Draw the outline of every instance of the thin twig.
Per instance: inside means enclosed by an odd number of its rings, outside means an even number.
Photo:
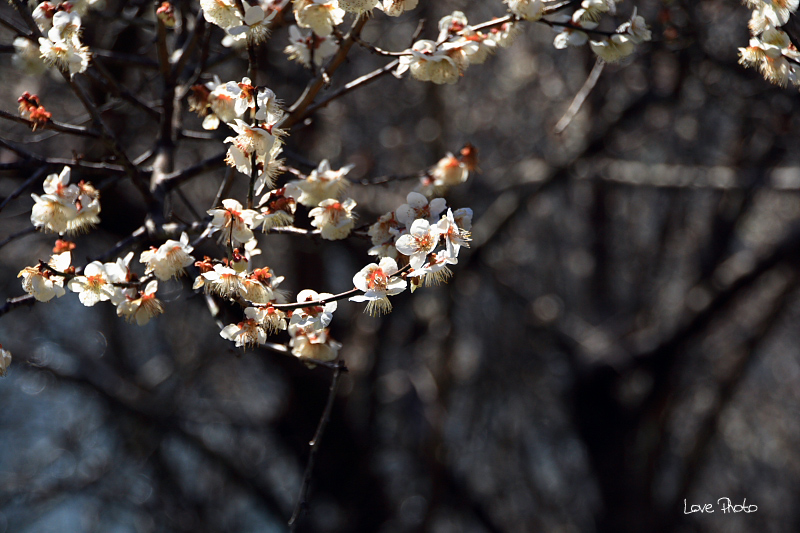
[[[99,132],[93,130],[85,127],[60,122],[48,119],[46,122],[35,122],[14,114],[0,110],[0,117],[12,121],[24,124],[30,127],[34,127],[38,129],[44,129],[67,133],[79,136],[94,137],[100,137]]]
[[[331,102],[358,88],[368,84],[391,72],[399,64],[399,60],[393,60],[388,64],[373,71],[354,80],[337,90],[329,96],[321,101],[308,107],[301,117],[309,116],[317,110],[326,106]]]
[[[27,188],[40,179],[48,171],[48,166],[43,166],[38,169],[19,187],[3,200],[0,204],[0,211],[10,202],[22,194]]]
[[[565,113],[555,126],[554,131],[557,134],[561,134],[569,125],[579,111],[585,100],[595,86],[605,66],[605,61],[598,57],[593,68],[581,89],[578,91],[569,107]]]
[[[2,248],[6,245],[13,241],[36,232],[36,228],[34,226],[30,226],[20,231],[10,235],[5,239],[0,242],[0,248]]]
[[[288,523],[291,531],[295,531],[297,526],[298,520],[303,512],[308,506],[307,498],[312,476],[316,455],[319,449],[321,440],[330,418],[344,362],[339,361],[334,371],[325,408],[319,422],[317,429],[313,438],[309,443],[310,451],[297,501],[292,515]]]
[[[319,92],[325,84],[325,76],[329,77],[345,60],[354,42],[354,38],[358,36],[363,28],[367,21],[367,17],[363,16],[358,16],[354,22],[350,30],[341,43],[339,49],[323,72],[308,84],[305,90],[298,100],[290,107],[289,112],[280,125],[281,129],[289,130],[293,126],[301,121],[306,115],[306,110],[313,102]]]

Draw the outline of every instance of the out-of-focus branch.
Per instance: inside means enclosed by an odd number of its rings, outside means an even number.
[[[313,438],[309,443],[310,451],[297,501],[292,515],[288,523],[290,527],[290,531],[295,531],[301,514],[307,509],[308,505],[307,499],[315,461],[322,437],[330,418],[338,386],[339,381],[344,363],[339,361],[334,371],[325,408],[319,422],[317,429]]]
[[[10,202],[21,195],[24,191],[34,183],[41,179],[48,170],[48,166],[42,166],[33,173],[24,183],[5,198],[0,204],[0,211]],[[7,242],[3,241],[0,245],[0,249]]]
[[[35,122],[20,116],[0,110],[0,117],[12,121],[24,124],[30,127],[34,127],[38,129],[46,129],[79,136],[92,137],[99,137],[100,133],[94,130],[81,126],[77,126],[52,120],[48,120],[45,122]]]
[[[301,119],[312,114],[319,109],[326,107],[329,103],[349,93],[358,88],[365,86],[370,83],[391,72],[399,64],[399,60],[394,60],[384,66],[358,78],[348,83],[321,101],[308,107],[306,111],[302,114]]]

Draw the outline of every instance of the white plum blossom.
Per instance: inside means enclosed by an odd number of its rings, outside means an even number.
[[[323,159],[319,164],[317,168],[310,173],[306,179],[302,180],[295,180],[290,183],[296,186],[302,192],[297,199],[300,204],[310,207],[316,206],[324,200],[332,198],[338,198],[341,193],[349,186],[349,182],[345,177],[354,165],[348,165],[335,171],[331,169],[330,165],[327,159]]]
[[[573,21],[588,22],[586,21],[598,22],[602,14],[608,12],[610,8],[607,0],[583,0],[581,3],[581,9],[579,9],[580,15],[578,16],[573,16]]]
[[[409,69],[413,78],[423,81],[430,81],[437,84],[453,84],[457,82],[460,76],[469,64],[469,56],[479,51],[479,46],[474,42],[462,38],[453,42],[446,42],[438,46],[435,42],[428,40],[420,40],[414,43],[407,55],[401,56],[395,74],[398,78]]]
[[[200,274],[205,281],[204,285],[208,291],[217,294],[222,297],[231,299],[247,292],[243,283],[246,276],[242,272],[238,272],[231,267],[220,264],[216,264],[211,271]]]
[[[240,36],[246,38],[249,43],[257,44],[266,40],[270,34],[269,24],[278,12],[270,9],[267,15],[260,6],[246,6],[245,13],[241,25],[234,26],[228,29],[228,34],[237,38]]]
[[[281,107],[281,103],[277,98],[276,94],[270,88],[261,87],[256,94],[256,99],[257,111],[255,115],[255,119],[262,122],[265,122],[269,125],[274,125],[283,118],[284,112]]]
[[[285,48],[284,52],[288,55],[290,60],[296,60],[308,68],[311,68],[312,63],[318,67],[329,57],[336,53],[338,46],[332,37],[321,37],[317,35],[312,31],[307,34],[303,32],[295,25],[289,27],[289,35],[290,45]]]
[[[780,29],[770,28],[756,37],[752,37],[748,47],[739,49],[740,58],[739,62],[745,66],[757,68],[766,79],[772,83],[785,87],[790,82],[797,84],[797,76],[795,68],[787,59],[787,57],[796,61],[800,59],[800,55],[794,48],[788,35]]]
[[[361,14],[370,11],[378,5],[379,0],[339,0],[339,7],[345,11],[350,13]]]
[[[227,124],[239,134],[235,137],[227,137],[224,142],[231,143],[226,160],[231,166],[239,167],[241,163],[236,158],[244,157],[249,160],[254,153],[257,158],[264,159],[269,155],[276,141],[272,131],[260,126],[252,126],[237,118],[234,123]],[[231,151],[238,151],[238,155],[234,156]]]
[[[131,261],[134,256],[134,252],[130,251],[124,258],[119,258],[113,263],[104,263],[103,266],[108,280],[111,284],[124,283],[129,283],[135,280],[135,274],[131,271],[129,266]],[[127,288],[114,286],[114,293],[110,299],[112,304],[115,306],[129,298],[135,296],[136,292],[134,288]]]
[[[403,254],[410,257],[409,263],[412,269],[420,269],[425,262],[428,254],[432,252],[436,247],[439,241],[440,225],[432,226],[426,219],[416,219],[410,227],[409,233],[399,236],[395,245],[398,251]]]
[[[123,317],[129,322],[136,322],[137,325],[142,326],[148,323],[150,319],[164,312],[163,306],[160,301],[156,298],[156,294],[158,287],[158,281],[152,280],[146,286],[144,290],[139,292],[138,298],[130,298],[120,303],[117,307],[117,315]]]
[[[345,11],[339,7],[338,0],[294,0],[294,11],[298,26],[305,28],[310,28],[317,35],[321,37],[328,37],[333,32],[333,28],[343,22]]]
[[[145,274],[154,273],[157,279],[164,281],[180,276],[184,273],[184,269],[194,263],[194,258],[190,255],[194,248],[189,245],[189,239],[188,234],[184,232],[181,236],[180,241],[169,240],[157,248],[141,252],[140,263],[146,263]]]
[[[331,338],[328,329],[316,331],[305,331],[301,329],[297,329],[291,337],[290,344],[292,354],[301,359],[313,361],[326,362],[334,361],[338,357],[338,353],[342,345]],[[307,364],[312,369],[315,365],[311,364]]]
[[[10,365],[12,361],[12,356],[10,351],[3,349],[1,344],[0,347],[0,378],[5,376]]]
[[[90,307],[102,301],[109,301],[115,294],[115,288],[110,281],[103,265],[100,261],[95,261],[88,264],[85,268],[82,275],[74,277],[67,283],[67,287],[73,292],[78,293],[80,302],[84,305]]]
[[[423,266],[414,270],[407,275],[411,278],[411,289],[414,293],[417,283],[427,286],[438,285],[446,281],[452,276],[452,272],[447,265],[455,265],[458,261],[456,257],[451,257],[445,253],[432,253],[429,258],[428,262]]]
[[[590,47],[597,56],[607,62],[617,62],[631,55],[635,49],[635,44],[630,36],[623,34],[616,34],[598,41],[590,40]]]
[[[72,11],[59,11],[52,17],[52,27],[47,31],[47,37],[53,42],[69,40],[78,38],[81,30],[81,19],[79,15]]]
[[[294,221],[294,215],[296,208],[296,203],[295,196],[299,194],[299,190],[290,183],[285,187],[273,190],[268,193],[260,200],[259,205],[261,212],[254,220],[254,227],[262,226],[262,231],[266,232],[273,228],[287,226],[291,225]]]
[[[276,333],[287,329],[286,314],[282,311],[271,306],[254,308],[257,310],[253,317],[262,327],[267,334]]]
[[[508,6],[510,12],[519,17],[531,21],[535,21],[541,19],[544,13],[545,6],[542,0],[503,0]]]
[[[470,234],[467,230],[460,228],[457,224],[452,210],[448,209],[447,214],[441,218],[437,225],[439,232],[445,240],[447,255],[452,258],[457,258],[461,246],[469,247],[469,243],[471,239]]]
[[[22,286],[23,290],[34,297],[38,301],[43,302],[47,302],[55,297],[59,298],[65,294],[64,283],[64,278],[39,265],[32,267],[27,267],[20,271],[17,277],[22,277]],[[64,273],[70,268],[71,258],[71,254],[68,250],[61,253],[53,255],[47,263],[54,271]]]
[[[349,198],[341,202],[335,199],[328,199],[319,203],[319,206],[309,211],[309,217],[313,217],[311,225],[321,230],[321,235],[323,239],[332,240],[338,240],[346,238],[350,233],[355,223],[355,217],[352,212],[357,203],[352,199]]]
[[[397,220],[394,210],[381,216],[368,230],[368,234],[370,237],[373,245],[377,246],[382,245],[393,239],[399,234],[402,224]]]
[[[224,29],[232,28],[241,24],[241,16],[234,0],[200,0],[200,6],[202,7],[205,20],[210,23],[219,26]]]
[[[293,310],[291,318],[288,325],[290,334],[294,334],[295,331],[299,329],[305,331],[318,331],[328,327],[332,320],[333,314],[336,310],[339,302],[335,301],[329,301],[322,305],[313,305]],[[310,302],[318,302],[322,300],[326,300],[334,296],[329,293],[318,293],[310,289],[306,289],[297,294],[297,303]]]
[[[597,22],[592,18],[585,15],[585,9],[578,9],[573,15],[571,19],[567,17],[564,21],[559,17],[554,17],[555,20],[561,22],[569,22],[569,25],[562,27],[560,32],[555,36],[553,44],[556,49],[564,49],[570,46],[582,46],[587,43],[589,38],[587,33],[583,32],[580,28],[592,30],[597,27]]]
[[[782,26],[788,22],[790,17],[798,8],[800,0],[744,0],[744,3],[753,10],[749,25],[750,29],[753,34],[758,34],[770,27],[778,27]]]
[[[53,18],[56,13],[56,5],[46,1],[38,5],[33,10],[31,14],[33,19],[43,34],[47,34],[53,25]]]
[[[14,52],[12,59],[14,65],[27,74],[33,76],[37,76],[41,74],[45,71],[47,66],[42,59],[39,47],[32,41],[24,37],[16,37],[13,42]]]
[[[432,199],[429,203],[427,198],[422,194],[415,192],[410,192],[407,196],[407,203],[400,206],[395,212],[396,219],[404,225],[409,226],[418,218],[422,218],[426,219],[430,222],[435,222],[439,220],[439,216],[446,208],[446,201],[442,198],[438,198]]]
[[[230,324],[224,327],[220,332],[220,336],[224,338],[235,342],[236,347],[240,347],[245,348],[249,346],[255,346],[266,342],[267,334],[265,330],[261,325],[258,319],[259,315],[259,309],[252,307],[245,308],[245,319],[241,322],[237,324]]]
[[[380,0],[376,7],[384,11],[386,15],[395,17],[399,16],[405,12],[416,8],[419,0]]]
[[[468,179],[469,171],[466,164],[451,153],[449,151],[444,158],[440,159],[430,172],[432,179],[431,185],[435,191],[441,188],[457,185],[463,183]]]
[[[222,84],[216,76],[214,80],[203,85],[199,84],[192,86],[192,92],[189,98],[189,110],[198,113],[203,119],[202,128],[209,130],[216,130],[219,126],[220,122],[231,123],[242,116],[236,112],[236,103],[238,95],[228,91],[228,83]]]
[[[367,302],[366,311],[373,316],[377,316],[391,312],[392,305],[388,297],[401,293],[407,288],[407,282],[400,277],[393,277],[398,271],[397,264],[393,258],[382,258],[379,264],[372,263],[366,266],[354,276],[353,281],[356,288],[364,292],[364,294],[350,297],[349,301],[362,302]]]
[[[222,201],[223,209],[213,209],[206,212],[213,217],[210,223],[211,233],[220,232],[219,242],[232,242],[231,247],[236,245],[232,243],[245,243],[251,240],[254,236],[251,228],[253,224],[254,217],[259,216],[256,211],[248,209],[244,209],[242,205],[234,199],[227,199]]]
[[[47,31],[47,37],[42,37],[38,39],[41,56],[45,63],[49,65],[56,65],[59,69],[67,71],[72,76],[77,73],[84,72],[88,67],[90,56],[88,48],[82,45],[79,39],[81,23],[80,16],[76,13],[70,13],[66,11],[59,11],[53,17],[53,26]]]
[[[622,24],[617,31],[629,35],[632,41],[637,44],[641,44],[643,42],[652,40],[652,34],[647,25],[644,18],[637,15],[637,9],[635,6],[630,20]]]
[[[35,203],[32,209],[31,220],[33,225],[44,230],[59,233],[79,233],[98,223],[100,209],[99,194],[90,184],[82,182],[78,185],[69,183],[71,171],[66,165],[60,174],[51,174],[45,180],[43,187],[45,194],[41,196],[35,194],[31,195]]]

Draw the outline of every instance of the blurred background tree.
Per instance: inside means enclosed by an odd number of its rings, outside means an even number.
[[[769,86],[756,72],[737,65],[737,47],[747,44],[747,8],[727,1],[642,0],[634,3],[653,29],[653,39],[622,65],[607,65],[582,107],[563,133],[553,131],[596,63],[588,47],[554,50],[550,28],[527,23],[517,41],[449,87],[387,76],[322,108],[288,138],[286,158],[304,172],[326,157],[335,166],[356,165],[348,176],[354,183],[415,174],[469,141],[479,148],[481,172],[448,193],[448,205],[474,208],[473,246],[464,252],[450,284],[396,297],[394,313],[378,319],[364,315],[360,305],[341,303],[332,327],[346,365],[314,471],[309,509],[297,530],[326,532],[675,531],[798,531],[800,515],[793,503],[800,489],[798,298],[800,152],[793,149],[800,129],[797,90]],[[0,386],[0,532],[93,531],[283,531],[294,506],[314,432],[327,398],[331,369],[310,370],[291,358],[260,349],[241,352],[222,339],[201,295],[191,296],[185,279],[164,286],[167,312],[142,329],[68,297],[2,314],[0,340],[16,359]],[[158,133],[158,73],[151,2],[109,2],[86,21],[84,33],[96,56],[87,81],[105,119],[129,154],[146,153]],[[350,289],[352,275],[368,261],[366,240],[333,243],[289,235],[271,235],[262,240],[263,258],[296,292],[307,287],[334,292]],[[43,165],[29,156],[95,161],[108,152],[98,141],[4,122],[0,131],[0,196],[9,197]],[[129,180],[86,164],[75,171],[101,188],[103,211],[98,229],[79,239],[75,258],[96,257],[139,228],[147,209]],[[31,232],[29,192],[38,191],[38,181],[0,212],[0,286],[6,299],[21,295],[17,271],[49,256],[53,237]],[[60,79],[26,76],[11,65],[12,41],[20,20],[9,5],[0,8],[4,110],[11,112],[20,93],[35,92],[61,122],[77,124],[89,119]],[[396,20],[377,15],[364,28],[361,39],[391,51],[407,48],[420,18],[428,21],[421,36],[435,39],[435,21],[459,8],[475,23],[506,13],[501,2],[421,1],[418,9]],[[282,26],[259,52],[259,81],[290,103],[313,74],[282,58],[288,30]],[[208,208],[226,172],[221,167],[174,190],[171,207],[178,220],[194,221]],[[401,204],[414,182],[390,179],[385,185],[350,188],[365,224]],[[224,133],[200,135],[200,120],[184,111],[177,124],[187,132],[176,153],[175,168],[186,168],[217,152]],[[222,31],[206,27],[207,70],[224,80],[242,78],[248,59],[218,46]],[[355,47],[327,91],[385,64],[387,59]],[[722,497],[759,506],[755,514],[683,514],[684,504],[715,504]],[[193,2],[177,1],[183,24],[190,24]],[[245,196],[246,183],[236,180],[231,194]],[[161,243],[143,234],[136,249]]]

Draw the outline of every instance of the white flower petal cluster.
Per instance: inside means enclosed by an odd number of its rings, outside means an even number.
[[[238,243],[246,243],[255,237],[254,236],[251,228],[257,226],[256,221],[260,214],[254,210],[246,209],[235,199],[226,199],[222,201],[223,208],[208,210],[207,213],[213,217],[210,223],[211,230],[211,234],[218,232],[220,233],[219,242],[224,243],[231,243],[231,247],[236,247]]]
[[[306,332],[315,332],[320,331],[328,327],[332,320],[333,314],[338,307],[338,301],[330,301],[322,305],[312,305],[293,310],[288,326],[289,335],[294,335],[298,329]],[[318,293],[310,289],[306,289],[297,294],[297,303],[310,302],[318,302],[334,297],[329,293]]]
[[[296,200],[303,205],[310,207],[316,206],[324,200],[332,198],[338,198],[341,193],[349,186],[349,182],[345,177],[354,165],[348,165],[335,171],[331,169],[329,162],[326,158],[320,162],[317,168],[310,173],[306,179],[290,181],[290,183],[298,188],[301,193]]]
[[[47,302],[54,298],[63,296],[66,292],[64,288],[64,277],[60,276],[41,266],[37,265],[32,267],[27,267],[20,271],[17,277],[22,277],[22,287],[25,292],[33,296],[38,301],[43,302]],[[68,251],[54,254],[47,263],[51,268],[57,272],[64,273],[70,268],[71,260],[71,253]]]
[[[395,245],[398,251],[403,254],[410,257],[409,263],[412,269],[418,269],[422,267],[427,257],[436,247],[438,243],[441,229],[438,224],[433,226],[425,219],[418,219],[413,222],[408,233],[401,235],[397,240]]]
[[[45,180],[43,187],[45,195],[40,196],[35,194],[31,194],[35,203],[32,209],[31,221],[34,226],[42,230],[61,234],[66,233],[70,234],[84,232],[99,222],[100,205],[99,200],[99,193],[89,183],[69,184],[71,169],[65,165],[60,174],[51,174]]]
[[[391,312],[392,305],[388,297],[396,295],[404,291],[407,287],[407,282],[401,277],[393,277],[398,271],[397,262],[393,258],[384,257],[379,264],[372,263],[366,266],[354,276],[353,281],[356,288],[365,293],[348,298],[352,302],[367,302],[366,310],[370,315],[379,316]]]
[[[617,62],[631,55],[635,50],[635,43],[628,35],[620,34],[616,34],[601,40],[590,40],[590,46],[593,52],[599,57],[605,61],[610,63]]]
[[[111,300],[115,294],[115,289],[110,280],[103,264],[98,261],[94,261],[86,266],[82,275],[70,279],[66,286],[72,291],[79,294],[79,299],[82,304],[89,307],[93,306],[99,302]]]
[[[788,22],[790,17],[798,8],[800,0],[744,0],[744,4],[749,8],[753,10],[749,24],[751,32],[756,35],[771,27],[773,28],[783,26]]]
[[[439,44],[429,40],[421,40],[416,42],[408,52],[408,54],[401,57],[395,74],[398,78],[407,71],[411,72],[412,77],[421,81],[430,81],[437,84],[455,84],[469,65],[471,56],[479,52],[480,48],[478,44],[463,37]]]
[[[469,165],[462,159],[457,157],[449,151],[447,155],[438,161],[421,180],[421,193],[426,195],[441,194],[449,187],[457,185],[466,182],[469,176]]]
[[[533,21],[541,19],[544,14],[545,4],[542,0],[503,0],[503,2],[507,4],[510,12],[515,15],[526,20]]]
[[[374,8],[378,6],[380,0],[339,0],[339,7],[345,11],[351,13],[360,14],[371,11]]]
[[[291,336],[290,345],[292,354],[301,359],[311,361],[328,362],[333,361],[338,357],[338,353],[342,345],[331,337],[328,328],[316,331],[305,331],[302,329],[295,330]],[[313,363],[306,363],[310,368],[314,367]]]
[[[81,19],[77,12],[58,11],[52,17],[52,26],[47,30],[46,37],[39,37],[40,55],[47,65],[56,65],[59,69],[69,72],[70,76],[83,72],[88,68],[90,57],[88,47],[83,46],[80,41]]]
[[[263,196],[259,203],[260,213],[254,221],[254,227],[262,226],[262,231],[266,232],[273,228],[292,225],[294,222],[294,216],[297,202],[295,198],[301,193],[298,188],[290,183],[285,187],[273,190]]]
[[[203,128],[209,130],[217,129],[221,122],[229,124],[236,123],[236,119],[244,119],[250,112],[255,111],[255,119],[270,129],[282,119],[284,113],[274,92],[266,87],[259,87],[253,86],[251,80],[245,76],[240,82],[230,81],[223,83],[216,76],[213,81],[193,86],[189,97],[190,111],[194,111],[203,118]]]
[[[332,36],[322,37],[312,31],[307,33],[303,32],[295,25],[289,27],[289,38],[290,44],[285,48],[284,52],[288,55],[290,60],[296,60],[309,69],[313,65],[320,67],[327,58],[335,54],[339,47]]]
[[[739,62],[746,67],[757,68],[767,81],[780,86],[785,86],[790,82],[794,85],[799,85],[797,72],[795,64],[790,63],[789,59],[796,61],[800,60],[800,55],[792,44],[788,35],[781,30],[774,28],[769,28],[757,36],[751,38],[748,48],[739,48],[740,57]]]
[[[597,27],[596,19],[586,16],[585,9],[578,9],[571,18],[565,15],[562,17],[557,15],[549,19],[555,22],[565,23],[569,25],[560,28],[559,32],[554,39],[553,45],[557,49],[564,49],[570,46],[582,46],[586,44],[589,39],[589,35],[580,29],[586,29],[590,30]]]
[[[188,234],[184,232],[181,236],[180,241],[168,240],[159,247],[142,252],[140,256],[140,262],[146,264],[145,274],[153,273],[157,279],[164,281],[183,275],[186,267],[194,264],[194,258],[190,255],[194,248],[189,245],[189,239]]]
[[[335,199],[322,200],[316,208],[309,210],[309,217],[313,218],[311,225],[321,230],[321,235],[323,239],[332,240],[340,240],[345,238],[349,235],[355,224],[355,216],[352,212],[356,205],[355,200],[348,198],[341,202]]]
[[[245,12],[240,24],[227,29],[228,34],[235,39],[246,39],[247,43],[258,44],[265,41],[269,37],[270,31],[269,25],[278,12],[270,9],[266,13],[262,7],[249,5],[245,8]]]
[[[499,45],[494,38],[492,34],[486,34],[475,30],[468,24],[468,20],[464,13],[460,11],[455,11],[450,15],[443,17],[439,22],[439,36],[438,41],[443,42],[450,37],[454,37],[456,41],[465,40],[476,44],[477,48],[469,54],[468,64],[481,64],[485,62],[489,55],[493,53]]]
[[[241,14],[238,9],[234,0],[200,0],[200,5],[203,10],[204,19],[209,23],[214,24],[226,30],[241,24]]]
[[[345,15],[345,11],[339,7],[339,0],[293,0],[293,5],[295,18],[299,27],[304,28],[310,28],[318,37],[327,37],[331,35],[334,27],[342,23]]]
[[[254,157],[261,180],[260,189],[267,183],[271,183],[273,178],[277,171],[277,167],[269,165],[281,152],[280,140],[276,136],[279,132],[271,127],[260,124],[252,126],[237,118],[234,123],[227,124],[239,135],[232,137],[227,137],[224,142],[231,143],[225,159],[226,163],[246,175],[251,176]]]
[[[14,50],[14,54],[12,57],[13,64],[28,75],[33,76],[37,76],[42,74],[46,70],[47,66],[43,61],[39,47],[32,41],[24,37],[16,37],[13,42]]]
[[[234,342],[237,347],[245,348],[251,346],[256,346],[265,343],[269,333],[285,328],[285,319],[280,312],[271,307],[267,308],[247,307],[244,312],[246,318],[237,324],[230,324],[224,327],[220,332],[220,336],[226,339]]]
[[[117,306],[117,315],[123,317],[129,322],[136,322],[137,325],[142,326],[148,323],[153,317],[163,313],[164,309],[161,301],[156,298],[156,294],[158,287],[158,281],[152,280],[146,285],[144,290],[139,292],[136,297],[129,297]]]
[[[394,17],[402,15],[405,12],[412,10],[416,8],[419,0],[380,0],[376,7],[384,11],[386,15]]]

